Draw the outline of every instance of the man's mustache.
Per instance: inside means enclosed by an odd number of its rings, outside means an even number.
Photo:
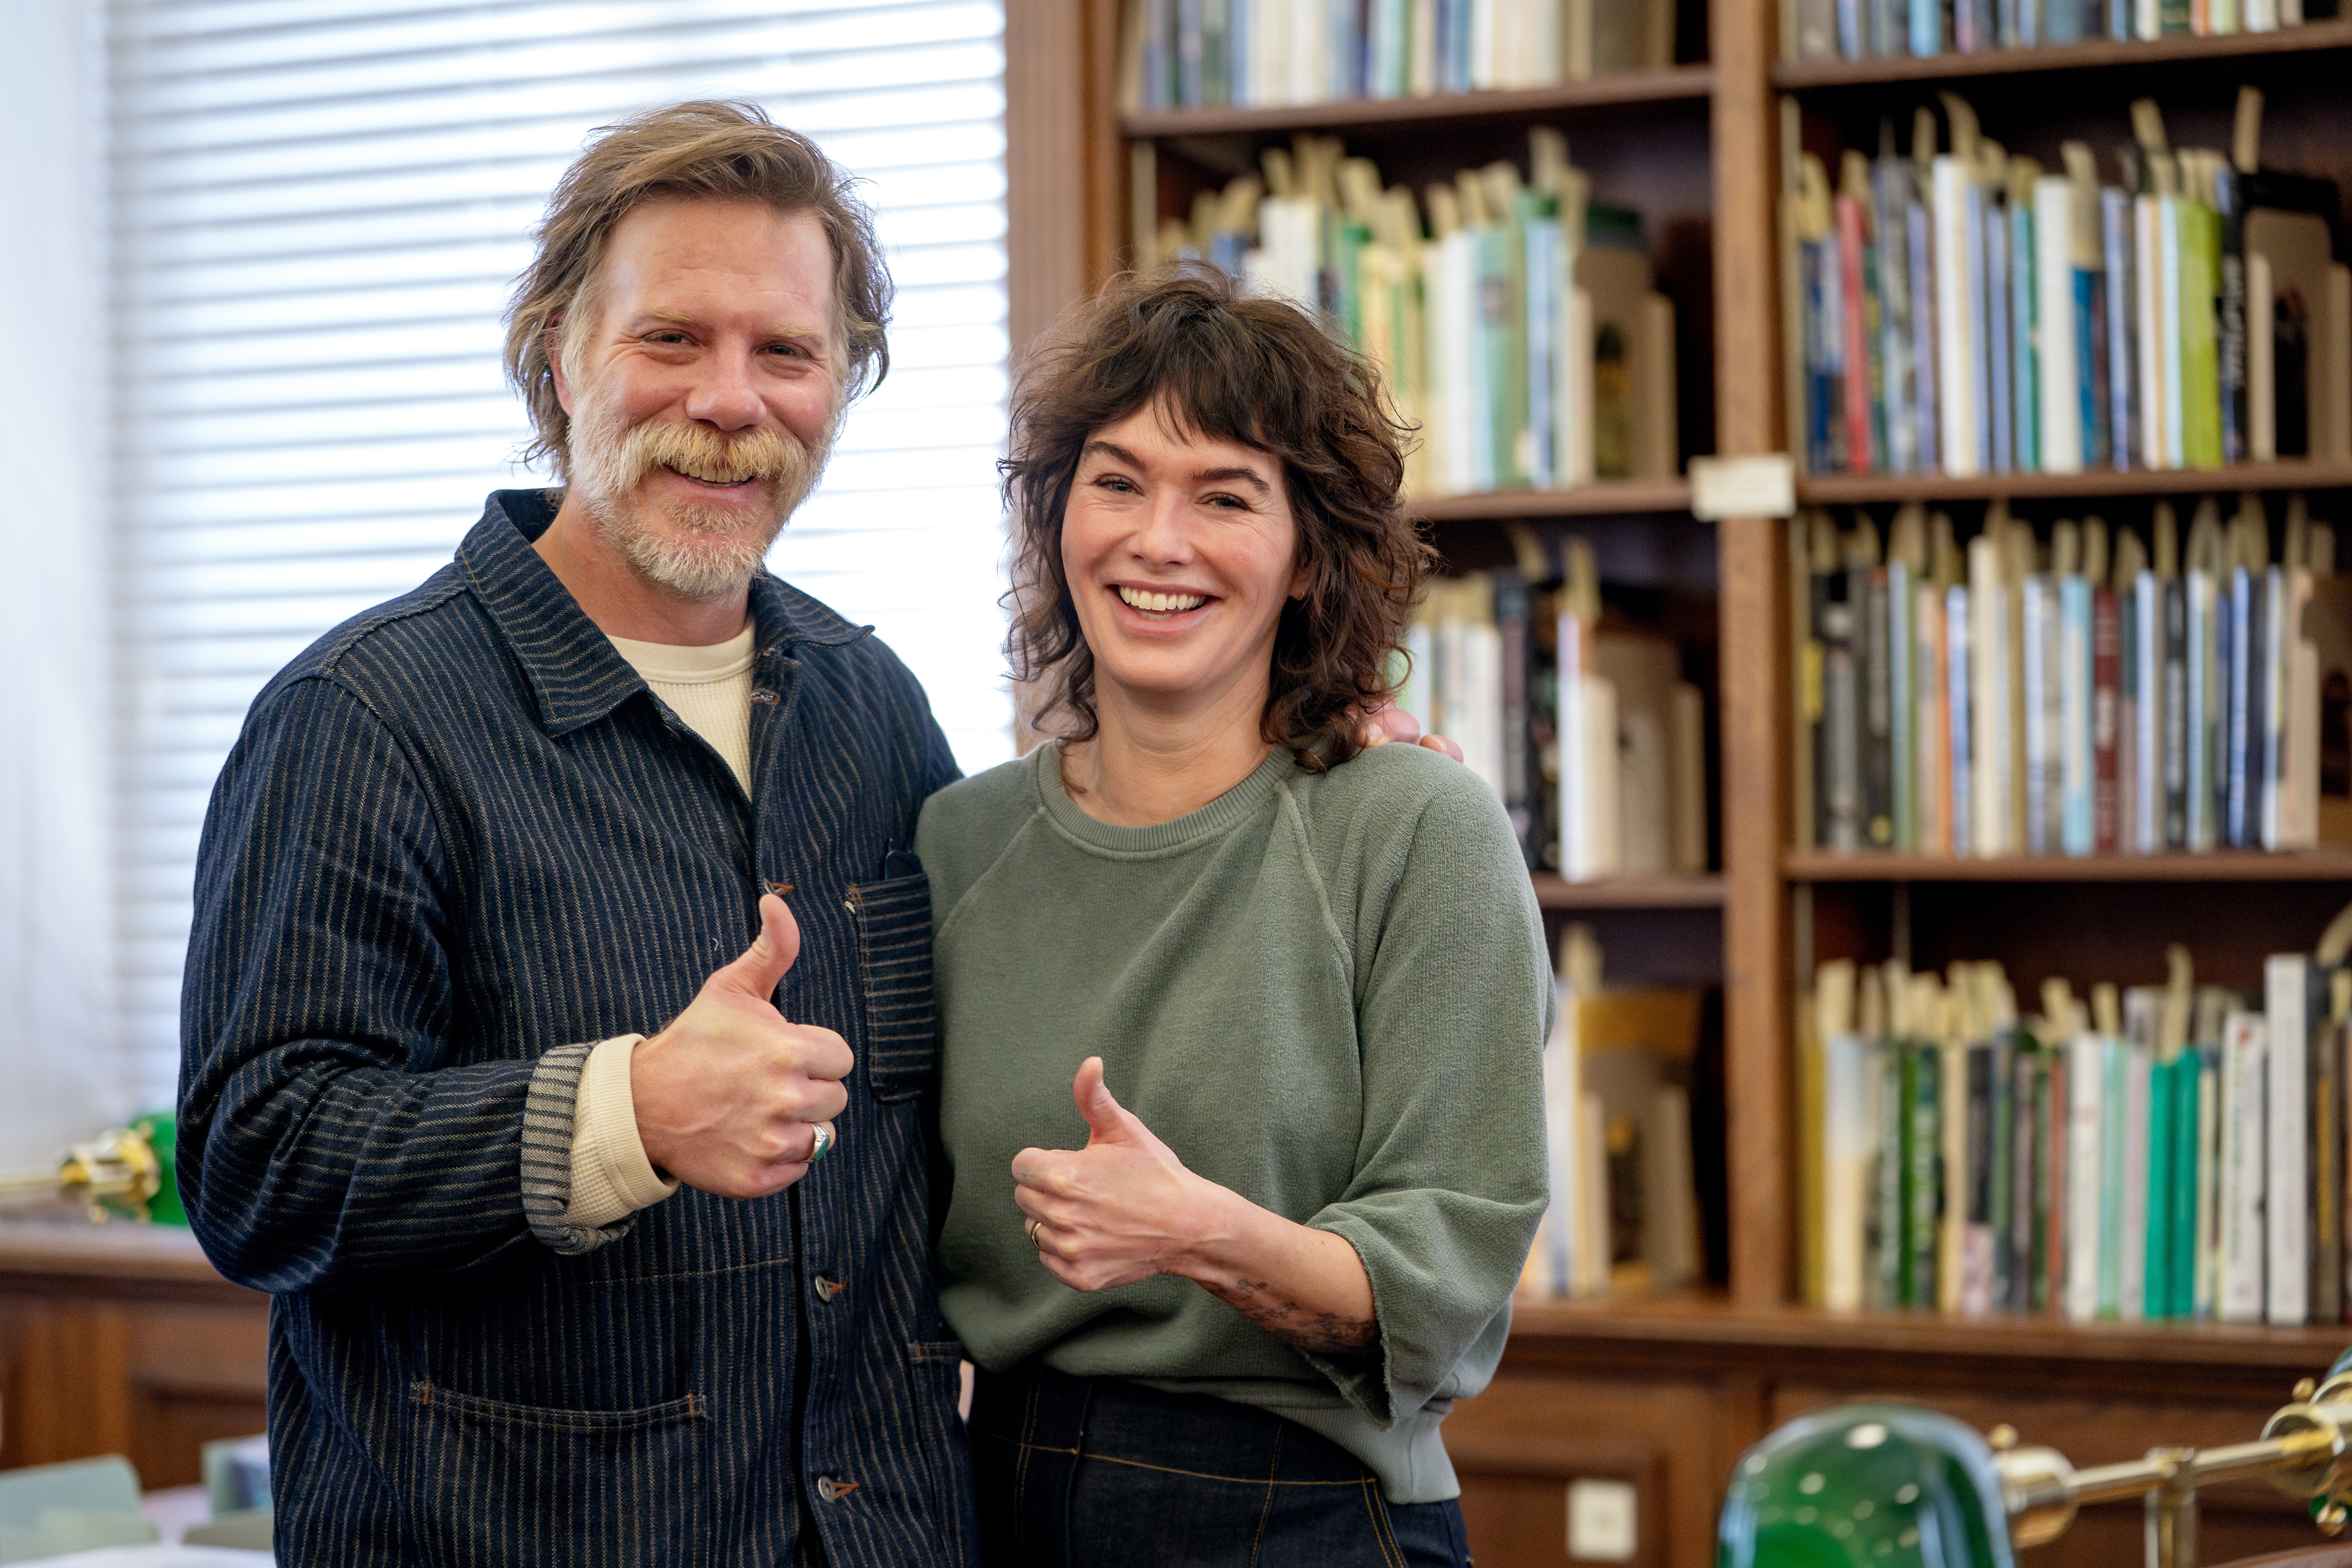
[[[623,437],[621,489],[632,488],[656,467],[665,467],[706,483],[730,484],[749,480],[773,482],[799,473],[808,463],[808,453],[775,432],[759,429],[728,437],[698,425],[656,420],[635,426]]]

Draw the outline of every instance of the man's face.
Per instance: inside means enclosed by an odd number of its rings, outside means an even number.
[[[659,200],[635,207],[614,229],[591,308],[597,317],[557,365],[557,392],[572,421],[567,470],[605,540],[647,581],[688,599],[719,597],[755,575],[774,537],[821,474],[838,412],[844,365],[830,247],[816,216],[738,201]]]

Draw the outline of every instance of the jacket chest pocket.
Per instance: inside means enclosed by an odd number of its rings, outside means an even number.
[[[848,889],[846,901],[856,925],[866,1032],[863,1065],[870,1094],[879,1102],[911,1099],[931,1084],[938,1064],[936,1006],[932,984],[931,897],[928,875],[919,872]]]

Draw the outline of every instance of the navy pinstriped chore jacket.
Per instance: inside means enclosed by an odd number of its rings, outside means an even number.
[[[920,802],[956,771],[917,681],[877,640],[771,576],[753,583],[752,792],[647,689],[529,545],[553,516],[545,492],[497,492],[448,568],[321,638],[261,692],[218,782],[204,828],[183,1007],[181,1178],[195,1234],[226,1275],[272,1294],[269,1424],[279,1562],[289,1564],[743,1564],[830,1563],[962,1565],[971,1556],[969,1469],[956,1408],[959,1352],[938,1318],[929,1251],[935,1116],[929,887],[908,853]],[[572,1096],[590,1043],[664,1026],[756,933],[758,892],[787,886],[803,944],[778,999],[785,1016],[837,1029],[857,1056],[836,1152],[785,1194],[739,1203],[691,1190],[598,1233],[566,1227]]]

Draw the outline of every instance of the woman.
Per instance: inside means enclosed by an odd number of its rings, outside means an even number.
[[[1446,1410],[1489,1380],[1507,1333],[1508,1297],[1546,1201],[1538,1063],[1551,998],[1539,919],[1502,808],[1475,774],[1414,746],[1358,747],[1354,717],[1387,696],[1389,667],[1430,554],[1399,509],[1400,437],[1370,372],[1290,305],[1242,297],[1218,274],[1114,284],[1036,363],[1016,402],[1007,475],[1022,597],[1010,643],[1016,670],[1045,696],[1055,742],[931,798],[916,845],[932,880],[943,1065],[942,1133],[954,1180],[940,1245],[943,1310],[981,1369],[971,1420],[984,1555],[992,1563],[1467,1563],[1454,1483],[1437,1430]]]

